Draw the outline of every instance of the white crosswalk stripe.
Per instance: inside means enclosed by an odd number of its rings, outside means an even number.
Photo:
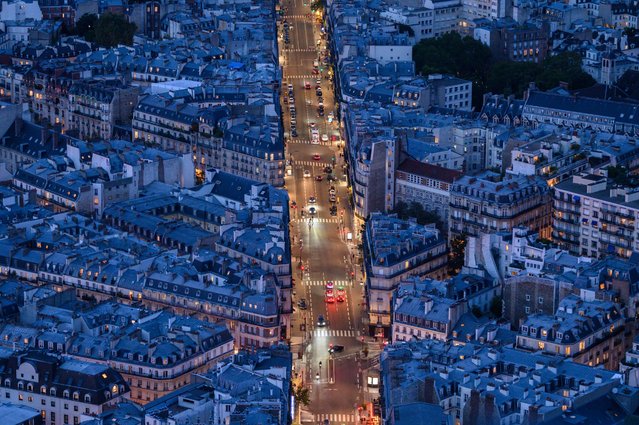
[[[304,279],[303,284],[307,286],[325,286],[327,281],[325,280],[305,280]],[[333,281],[333,282],[336,287],[339,286],[352,286],[351,282],[347,280],[336,280],[338,281]]]
[[[352,424],[358,422],[355,414],[341,414],[334,413],[330,414],[314,414],[314,421],[317,423],[323,424],[325,420],[329,420],[329,423],[338,425],[345,424]]]
[[[308,19],[308,16],[306,15],[284,15],[284,18],[288,20],[289,19]]]
[[[294,165],[300,167],[319,167],[324,168],[328,166],[332,166],[332,164],[319,162],[317,161],[300,161],[296,160],[295,162],[294,160]]]
[[[352,330],[338,330],[330,329],[320,328],[318,329],[314,329],[313,335],[317,337],[356,337],[357,335],[356,331]]]

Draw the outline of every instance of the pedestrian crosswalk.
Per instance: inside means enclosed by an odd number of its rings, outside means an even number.
[[[320,223],[329,224],[338,224],[340,219],[336,218],[321,218],[313,217],[313,220],[312,220],[314,224]],[[309,222],[309,218],[299,218],[292,220],[292,221],[305,224]]]
[[[283,51],[286,52],[313,52],[317,53],[317,49],[313,48],[284,48]]]
[[[352,330],[339,330],[319,328],[320,329],[314,329],[313,335],[317,337],[357,337],[356,331]]]
[[[311,167],[319,167],[324,168],[332,166],[332,164],[319,162],[317,161],[299,161],[295,160],[294,165],[298,166]]]
[[[331,146],[333,142],[313,142],[310,140],[292,138],[290,139],[289,139],[287,143],[296,144],[310,144],[320,146]]]
[[[284,15],[284,18],[288,20],[293,19],[305,19],[305,20],[309,18],[309,16],[307,15]]]
[[[314,81],[321,77],[318,75],[284,75],[283,77],[283,81],[294,79],[297,80],[303,80]]]
[[[314,423],[324,424],[326,419],[331,424],[338,425],[345,424],[349,424],[358,423],[357,418],[355,414],[314,414]]]
[[[302,285],[311,286],[325,286],[327,281],[323,280],[304,280]],[[348,286],[352,287],[353,286],[351,281],[345,280],[338,280],[333,282],[335,286],[335,287],[342,286]]]

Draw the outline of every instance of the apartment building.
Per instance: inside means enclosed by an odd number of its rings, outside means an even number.
[[[138,100],[139,89],[135,87],[129,87],[117,80],[111,81],[95,80],[91,81],[75,81],[69,89],[68,114],[68,130],[74,133],[81,139],[100,139],[107,140],[114,136],[116,125],[125,125],[130,123],[130,118]]]
[[[460,235],[478,236],[482,232],[509,231],[518,226],[524,226],[546,238],[550,236],[551,214],[551,200],[548,186],[544,180],[537,176],[523,176],[507,174],[503,179],[497,174],[488,171],[476,176],[463,176],[452,184],[449,223],[449,241]]]
[[[434,165],[424,163],[410,159],[406,159],[400,164],[395,173],[395,205],[400,202],[410,205],[415,202],[423,206],[425,210],[437,213],[445,225],[448,222],[450,198],[450,187],[454,181],[462,175],[460,172]]]
[[[530,351],[551,354],[573,358],[575,362],[594,367],[602,366],[610,370],[618,370],[619,362],[624,358],[626,350],[630,347],[634,333],[630,328],[626,333],[625,325],[626,319],[616,305],[608,301],[585,301],[573,294],[561,300],[557,311],[554,315],[532,314],[522,321],[516,343],[517,348]]]
[[[597,258],[604,255],[615,255],[622,258],[626,258],[639,249],[638,241],[635,236],[637,231],[637,220],[639,216],[639,189],[614,185],[605,176],[583,173],[574,176],[569,180],[555,186],[553,201],[553,225],[552,238],[561,247],[576,255],[583,255]]]
[[[207,371],[219,361],[233,354],[234,348],[233,338],[225,326],[164,312],[145,317],[136,322],[133,326],[127,327],[124,335],[113,334],[109,337],[90,337],[82,334],[70,341],[68,354],[81,360],[104,362],[120,373],[129,385],[131,400],[139,404],[146,404],[189,384],[193,373],[199,373]],[[99,346],[97,342],[110,339],[112,343],[99,350],[91,349]]]
[[[17,352],[0,359],[2,366],[0,377],[6,401],[35,409],[40,412],[43,425],[78,425],[85,416],[97,415],[129,397],[129,386],[119,373],[105,365],[75,360],[70,360],[41,351],[33,350],[29,351]]]
[[[369,313],[370,332],[376,336],[386,338],[390,337],[391,313],[391,299],[394,291],[402,280],[410,276],[426,276],[438,279],[444,277],[447,260],[447,252],[445,240],[433,226],[420,226],[415,223],[398,219],[395,215],[388,215],[374,212],[366,223],[363,241],[365,264],[366,297]]]
[[[197,129],[198,116],[199,110],[197,106],[184,103],[181,99],[175,100],[157,95],[149,95],[140,99],[133,113],[133,142],[138,141],[156,145],[165,150],[173,150],[180,153],[190,153],[198,132],[192,131]]]

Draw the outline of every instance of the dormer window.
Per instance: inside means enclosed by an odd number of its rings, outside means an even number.
[[[63,395],[64,398],[68,399],[70,395],[70,394],[68,390],[64,390]]]
[[[46,386],[41,386],[41,390],[40,390],[42,394],[46,394],[47,393],[46,388]]]
[[[536,334],[536,328],[532,327],[530,329],[531,334]]]
[[[562,340],[563,338],[563,334],[559,332],[556,335],[557,339]]]
[[[19,390],[23,390],[24,389],[24,385],[23,382],[18,382],[18,388]]]
[[[79,399],[79,394],[78,392],[74,392],[73,395],[73,400],[78,401]]]
[[[33,386],[30,382],[28,385],[27,383],[27,391],[32,392],[33,392]]]
[[[50,395],[51,396],[55,397],[56,395],[56,390],[55,388],[51,388],[49,391]]]
[[[84,397],[84,402],[87,403],[91,403],[91,398],[89,394],[86,394]]]
[[[11,380],[9,379],[5,379],[4,384],[5,387],[10,387],[11,385]]]

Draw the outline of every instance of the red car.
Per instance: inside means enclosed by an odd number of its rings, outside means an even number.
[[[314,159],[312,160],[319,161],[321,158],[319,154],[314,154],[312,158]]]
[[[317,175],[315,179],[317,181],[321,181],[323,180],[323,176],[321,175]]]

